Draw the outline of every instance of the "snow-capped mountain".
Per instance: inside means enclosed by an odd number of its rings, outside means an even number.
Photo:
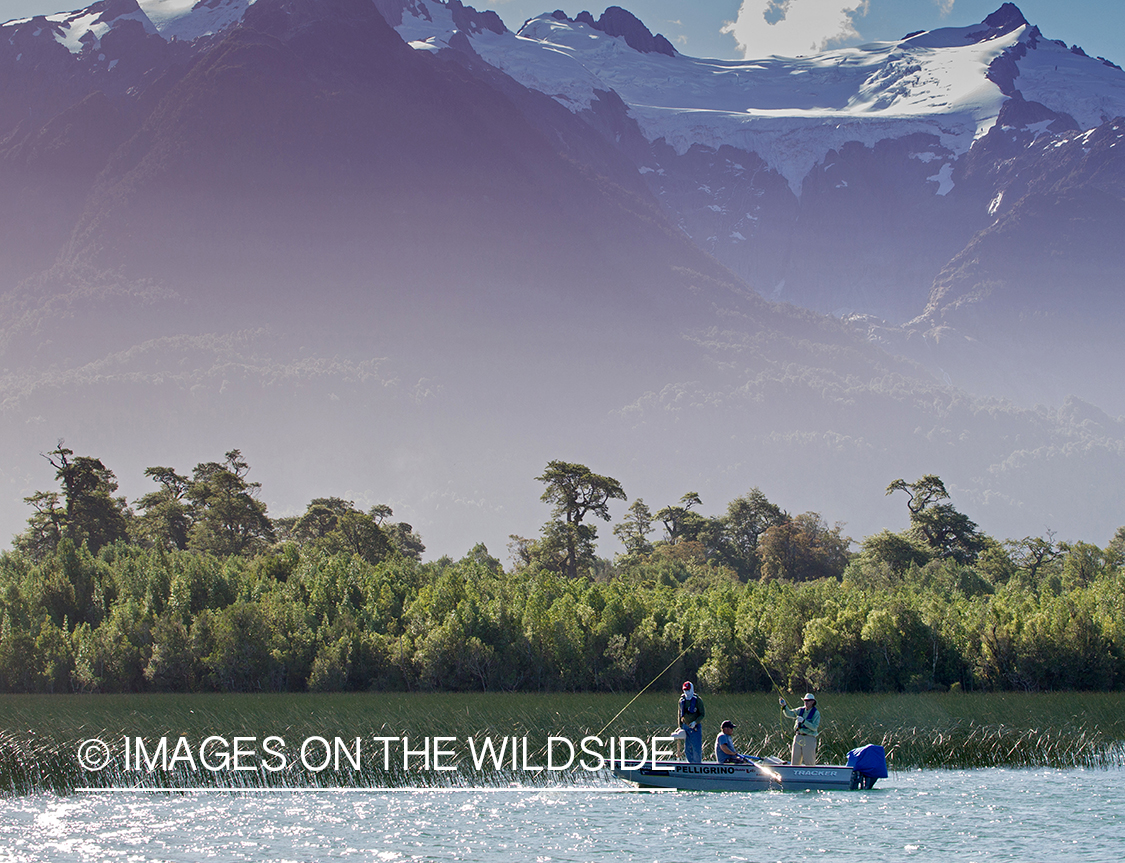
[[[298,511],[313,493],[390,503],[438,549],[458,554],[482,538],[498,553],[508,533],[536,530],[527,483],[551,457],[587,462],[655,503],[694,489],[719,506],[756,484],[791,511],[818,506],[862,535],[886,525],[882,490],[894,477],[936,472],[986,511],[971,514],[1000,535],[1089,526],[1112,531],[1121,493],[1105,486],[1072,507],[1072,492],[1121,467],[1125,436],[1113,388],[1087,372],[1125,359],[1103,332],[1120,322],[1121,155],[1122,70],[1044,37],[1008,3],[980,24],[809,57],[731,63],[686,57],[625,10],[535,17],[514,34],[496,16],[450,0],[103,0],[85,9],[0,24],[0,407],[6,451],[23,454],[0,472],[11,497],[4,523],[18,530],[22,495],[44,485],[37,456],[60,438],[113,464],[131,498],[148,490],[125,482],[151,464],[189,465],[238,445],[257,464],[276,510]],[[1040,409],[978,401],[948,383],[1060,406]],[[1086,351],[1050,344],[1063,331]]]
[[[742,62],[706,60],[633,47],[627,37],[610,35],[590,15],[573,20],[558,12],[531,19],[518,32],[461,26],[454,13],[459,7],[432,0],[379,0],[412,48],[431,51],[466,42],[489,63],[604,129],[610,93],[625,103],[627,118],[617,118],[617,133],[669,214],[700,245],[767,296],[827,311],[873,314],[902,322],[920,313],[937,273],[996,213],[988,211],[1003,188],[973,186],[963,175],[966,155],[992,129],[1028,130],[1034,137],[1071,130],[1088,131],[1125,113],[1125,74],[1116,65],[1044,36],[1009,2],[979,24],[911,34],[903,39],[795,58],[771,57]],[[651,34],[633,18],[634,43]],[[619,131],[632,123],[640,134],[631,139]]]
[[[931,135],[955,158],[996,124],[1002,104],[1015,96],[1071,118],[1084,131],[1125,113],[1125,73],[1109,61],[1087,57],[1080,49],[1045,37],[1009,2],[979,24],[917,33],[896,42],[875,43],[798,58],[772,57],[748,61],[716,61],[683,56],[622,8],[611,6],[598,22],[586,12],[573,21],[557,11],[530,19],[514,34],[492,13],[480,13],[454,0],[371,0],[413,49],[435,51],[468,42],[483,59],[528,87],[548,95],[574,112],[587,111],[609,91],[622,98],[648,142],[665,141],[681,156],[695,145],[716,149],[726,145],[760,156],[767,166],[783,176],[798,197],[806,176],[832,151],[854,141],[866,146],[919,133]],[[220,33],[238,24],[254,0],[101,0],[83,10],[4,23],[8,43],[49,39],[76,55],[101,54],[105,36],[135,26],[168,40],[187,41]],[[935,163],[935,193],[948,193],[950,166]]]
[[[1029,401],[1055,400],[1075,390],[1125,411],[1125,398],[1082,371],[1094,357],[1068,346],[1075,339],[1105,362],[1106,338],[1116,341],[1102,325],[1125,314],[1125,290],[1115,237],[1125,232],[1121,189],[1107,178],[1121,175],[1120,119],[1125,113],[1125,71],[1042,33],[1009,2],[978,24],[910,34],[900,40],[794,58],[771,57],[741,62],[698,59],[652,48],[650,31],[619,8],[612,30],[586,13],[573,20],[558,12],[532,18],[517,33],[467,23],[459,7],[430,0],[378,0],[404,40],[419,51],[470,48],[491,65],[551,98],[611,137],[632,159],[669,216],[697,243],[766,296],[823,311],[914,323],[888,341],[970,388]],[[1028,319],[1040,321],[1029,341]],[[1067,180],[1060,200],[1060,171]],[[991,355],[978,354],[992,340]]]
[[[90,6],[79,10],[10,21],[3,25],[15,34],[28,35],[32,38],[52,39],[74,54],[100,51],[100,41],[110,32],[131,26],[129,22],[136,22],[147,32],[161,35],[166,40],[176,39],[190,41],[200,37],[217,34],[237,24],[254,0],[139,0],[99,0]]]
[[[1095,60],[1045,38],[1009,3],[977,25],[918,33],[896,42],[876,43],[799,58],[770,57],[751,61],[717,61],[631,48],[626,38],[608,35],[589,18],[572,20],[557,12],[528,20],[518,33],[460,29],[451,8],[436,0],[400,1],[403,21],[395,28],[415,49],[430,50],[449,45],[455,33],[463,33],[481,57],[527,86],[551,96],[575,112],[587,110],[608,90],[619,95],[649,142],[664,140],[681,156],[694,145],[716,149],[726,146],[758,155],[770,169],[782,175],[798,197],[805,177],[833,151],[852,141],[871,147],[880,141],[921,133],[933,136],[952,157],[961,156],[996,123],[1002,104],[1012,97],[1016,77],[1023,99],[1071,116],[1085,130],[1125,113],[1125,74],[1105,61]],[[948,193],[951,165],[928,154],[936,171],[934,193]]]
[[[685,57],[624,9],[610,6],[598,19],[586,12],[572,20],[560,12],[538,15],[513,33],[491,12],[480,13],[456,0],[371,0],[404,41],[419,52],[471,55],[583,119],[629,158],[672,220],[697,244],[766,296],[827,312],[869,314],[900,324],[921,314],[938,272],[997,215],[995,201],[1014,198],[979,170],[967,176],[968,153],[992,130],[1030,133],[1032,141],[1061,132],[1088,131],[1125,113],[1125,71],[1042,34],[1009,2],[978,24],[916,33],[902,39],[796,58],[773,57],[738,62]],[[252,0],[103,0],[82,11],[7,23],[3,28],[19,62],[38,41],[98,69],[106,92],[137,85],[136,72],[120,65],[143,31],[173,43],[210,39],[240,23]]]

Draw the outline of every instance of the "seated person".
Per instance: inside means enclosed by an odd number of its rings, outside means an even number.
[[[720,763],[748,763],[749,759],[738,753],[734,746],[731,733],[736,726],[731,720],[725,720],[721,725],[721,729],[715,740],[715,760]]]

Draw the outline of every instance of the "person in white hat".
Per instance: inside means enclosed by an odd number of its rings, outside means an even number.
[[[702,699],[695,693],[692,682],[688,681],[682,685],[682,695],[679,701],[678,710],[678,724],[685,733],[684,743],[685,759],[692,763],[702,763],[702,721],[705,713]]]
[[[804,706],[795,710],[790,709],[785,699],[780,697],[779,702],[786,716],[795,720],[791,759],[791,764],[795,765],[810,766],[815,764],[815,753],[820,722],[820,714],[817,708],[815,695],[809,691],[803,698]]]

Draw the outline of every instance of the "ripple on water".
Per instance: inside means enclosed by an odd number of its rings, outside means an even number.
[[[128,860],[132,863],[176,861],[464,860],[483,861],[674,861],[691,860],[802,861],[832,857],[833,863],[868,863],[881,860],[1054,861],[1116,862],[1125,846],[1125,768],[1103,770],[1032,770],[918,771],[896,774],[871,792],[717,794],[633,791],[617,786],[541,788],[153,793],[109,792],[61,797],[47,794],[0,800],[0,862]]]

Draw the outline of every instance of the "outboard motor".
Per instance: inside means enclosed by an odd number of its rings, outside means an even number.
[[[868,789],[872,788],[878,778],[885,778],[889,775],[887,769],[885,751],[881,745],[869,744],[849,751],[847,758],[847,766],[852,768],[851,789]]]

